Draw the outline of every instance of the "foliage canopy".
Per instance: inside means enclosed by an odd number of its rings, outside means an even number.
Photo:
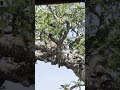
[[[42,41],[49,40],[49,34],[52,34],[54,38],[55,38],[60,41],[60,40],[62,41],[61,44],[63,44],[67,46],[69,46],[70,49],[74,49],[72,48],[78,49],[80,50],[80,54],[83,55],[84,55],[85,48],[84,47],[85,42],[84,33],[85,27],[84,29],[85,23],[85,12],[84,5],[80,3],[72,3],[68,4],[63,4],[47,5],[37,6],[35,7],[36,13],[35,15],[36,19],[36,25],[35,23],[36,29],[36,40],[39,39]],[[67,24],[69,24],[69,28],[68,26]]]

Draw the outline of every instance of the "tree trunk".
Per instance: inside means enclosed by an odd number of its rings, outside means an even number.
[[[33,0],[3,0],[1,1],[0,2],[0,78],[6,80],[23,84],[24,86],[28,86],[32,84],[34,84],[35,67],[35,63],[34,44],[35,40],[34,39],[34,17],[34,4]]]
[[[120,65],[119,63],[118,66],[116,62],[120,63],[119,62],[120,58],[119,54],[120,55],[119,51],[120,49],[118,41],[120,40],[120,34],[119,29],[120,25],[118,24],[120,20],[119,18],[120,16],[120,5],[119,1],[107,0],[96,0],[96,2],[87,0],[86,5],[86,61],[85,65],[86,69],[86,82],[85,82],[87,90],[119,90],[120,88],[120,81],[119,76],[120,74],[118,70]]]

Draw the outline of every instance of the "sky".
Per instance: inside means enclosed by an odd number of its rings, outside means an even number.
[[[56,65],[51,65],[50,63],[46,63],[39,61],[37,61],[37,64],[35,66],[35,90],[62,90],[64,89],[59,89],[60,87],[60,85],[68,84],[72,81],[77,81],[78,79],[73,72],[73,71],[64,67],[58,68],[58,66]],[[85,87],[82,87],[81,90],[85,90]],[[73,90],[77,90],[79,89],[75,89]]]

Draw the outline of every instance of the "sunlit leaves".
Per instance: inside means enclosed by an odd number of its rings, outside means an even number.
[[[35,21],[36,19],[35,27],[36,25],[36,30],[39,31],[39,35],[37,32],[36,37],[37,39],[40,35],[40,38],[44,39],[48,39],[48,35],[51,33],[54,37],[55,38],[59,39],[64,35],[64,31],[67,31],[68,27],[67,29],[66,21],[70,23],[69,33],[68,34],[65,40],[64,39],[64,44],[66,41],[68,46],[71,43],[73,43],[72,46],[73,44],[72,48],[77,49],[79,49],[82,55],[84,55],[84,45],[85,39],[82,38],[86,38],[84,36],[85,27],[84,29],[85,23],[85,9],[84,4],[78,3],[70,3],[68,4],[60,4],[48,5],[36,6],[35,8],[36,12],[35,17],[36,15]],[[74,43],[75,38],[79,38],[77,37],[81,37],[80,41],[76,43],[75,41]]]

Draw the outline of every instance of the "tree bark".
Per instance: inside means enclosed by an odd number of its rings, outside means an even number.
[[[85,82],[87,90],[119,90],[120,88],[120,81],[119,77],[120,73],[118,72],[119,66],[119,65],[117,66],[116,62],[119,62],[119,51],[118,51],[120,48],[119,48],[117,40],[119,40],[120,39],[119,35],[120,35],[119,29],[120,25],[118,23],[120,20],[119,21],[120,11],[120,3],[119,1],[107,0],[102,0],[100,1],[95,1],[97,2],[91,1],[87,1],[86,4],[86,60],[85,64],[86,70],[86,82]]]
[[[34,4],[33,0],[3,0],[1,1],[0,2],[0,24],[1,22],[0,29],[0,79],[6,80],[14,82],[23,84],[25,86],[30,86],[30,85],[35,83],[35,66],[34,41],[35,43],[34,35],[35,37],[34,28]]]

